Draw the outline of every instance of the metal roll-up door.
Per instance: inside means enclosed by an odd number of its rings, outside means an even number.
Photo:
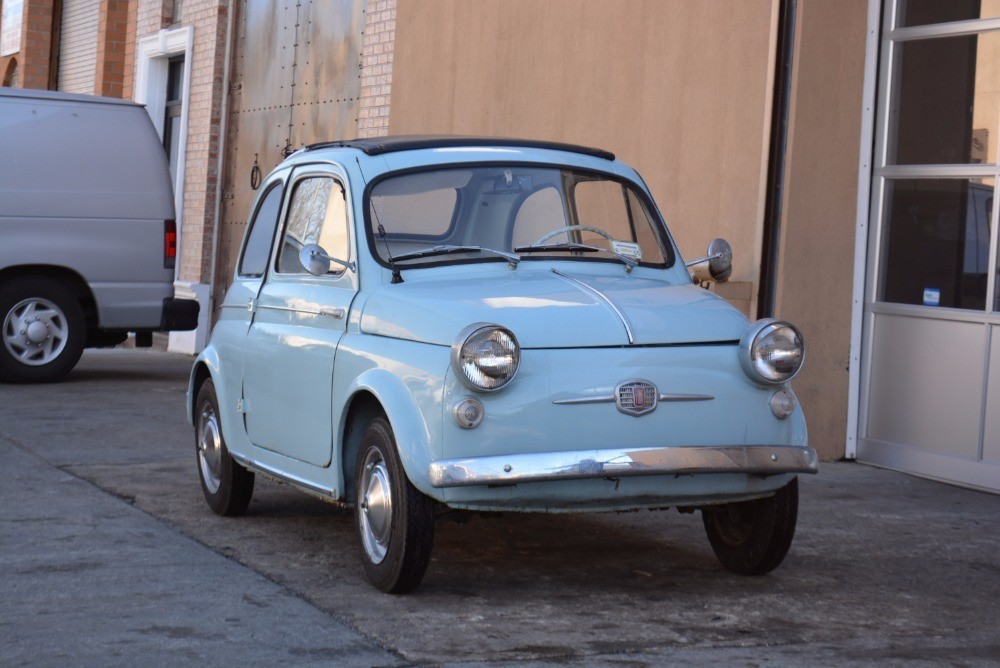
[[[96,73],[98,27],[100,0],[63,0],[59,50],[58,90],[71,93],[94,94]]]

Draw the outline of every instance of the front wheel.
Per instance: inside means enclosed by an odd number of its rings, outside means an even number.
[[[779,566],[789,550],[794,535],[797,518],[798,496],[797,478],[775,492],[773,496],[749,501],[702,508],[703,522],[713,550],[722,564],[730,571],[746,575],[764,575]]]
[[[355,505],[356,525],[361,558],[366,576],[375,587],[386,593],[404,593],[414,590],[420,583],[428,566],[434,538],[433,501],[413,487],[406,476],[398,456],[392,429],[384,417],[376,417],[370,422],[362,435],[355,472],[357,496]]]

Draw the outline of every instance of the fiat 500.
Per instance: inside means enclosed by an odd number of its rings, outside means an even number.
[[[797,474],[816,472],[816,452],[808,446],[805,419],[789,384],[804,360],[803,339],[794,325],[769,318],[751,323],[727,302],[693,282],[689,267],[703,262],[720,279],[729,274],[731,253],[724,241],[713,242],[708,257],[685,265],[642,178],[609,152],[563,144],[495,139],[398,137],[316,144],[295,152],[263,180],[248,222],[234,275],[210,342],[193,365],[187,401],[203,493],[213,512],[236,516],[248,509],[256,473],[355,509],[359,553],[367,579],[382,591],[400,593],[416,588],[428,567],[439,510],[565,512],[675,508],[700,511],[711,546],[726,569],[761,575],[777,567],[789,549],[797,519]]]

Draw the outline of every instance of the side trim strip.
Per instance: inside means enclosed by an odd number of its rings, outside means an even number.
[[[294,475],[272,469],[248,458],[230,453],[234,460],[243,466],[259,474],[273,479],[278,482],[287,484],[300,490],[320,497],[326,501],[338,501],[334,495],[334,490],[310,483]]]
[[[597,297],[608,305],[620,319],[626,331],[629,344],[634,344],[635,340],[633,331],[629,322],[622,311],[616,306],[612,300],[600,291],[586,283],[578,279],[568,275],[555,269],[550,269],[553,273],[570,282],[591,294]]]
[[[612,395],[593,396],[553,400],[552,403],[558,405],[572,405],[585,404],[608,403],[615,403],[617,399]],[[658,394],[658,401],[663,402],[677,402],[700,401],[712,400],[716,397],[712,395],[670,393],[672,394]]]

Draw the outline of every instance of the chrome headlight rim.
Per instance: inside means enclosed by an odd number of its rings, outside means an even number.
[[[521,352],[520,345],[515,335],[507,328],[494,323],[480,322],[468,325],[458,334],[451,347],[451,363],[455,374],[461,383],[467,388],[478,393],[489,394],[497,392],[509,386],[519,371],[521,358]],[[499,330],[506,334],[512,341],[516,354],[516,358],[513,371],[505,381],[495,387],[485,387],[478,385],[467,376],[462,367],[462,352],[465,345],[474,335],[478,334],[483,330]]]
[[[748,377],[755,383],[768,387],[774,387],[788,384],[799,374],[805,363],[806,355],[805,340],[800,330],[790,322],[775,318],[766,318],[754,322],[741,338],[739,354],[741,364]],[[801,344],[801,353],[799,365],[793,373],[784,379],[771,379],[764,376],[758,371],[753,362],[753,350],[759,339],[771,332],[784,327],[787,327],[794,331]]]

